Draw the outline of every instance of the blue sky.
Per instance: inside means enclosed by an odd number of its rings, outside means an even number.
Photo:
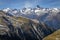
[[[53,7],[58,8],[60,8],[60,0],[0,0],[0,9],[7,8],[15,8],[20,9],[24,7],[36,7],[36,5],[40,5],[41,7],[48,8],[55,8]]]

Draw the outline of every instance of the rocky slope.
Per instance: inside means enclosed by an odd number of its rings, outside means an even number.
[[[47,26],[44,22],[34,22],[37,20],[32,20],[27,18],[21,17],[10,16],[8,15],[4,12],[0,10],[0,39],[3,40],[41,40],[46,36],[54,32],[56,30],[52,27]]]

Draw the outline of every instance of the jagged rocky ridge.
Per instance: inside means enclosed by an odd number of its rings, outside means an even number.
[[[19,17],[11,16],[6,15],[6,13],[0,10],[0,39],[3,40],[41,40],[46,36],[54,32],[56,30],[52,27],[47,26],[44,22],[40,22],[38,23],[31,20],[23,17]]]

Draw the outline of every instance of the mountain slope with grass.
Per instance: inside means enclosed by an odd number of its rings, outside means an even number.
[[[47,26],[44,22],[34,22],[37,20],[27,19],[29,18],[20,17],[10,16],[8,15],[4,12],[0,10],[0,39],[3,40],[41,40],[46,36],[54,32],[56,30],[52,27]]]
[[[60,29],[58,30],[50,35],[49,35],[42,40],[60,40]]]

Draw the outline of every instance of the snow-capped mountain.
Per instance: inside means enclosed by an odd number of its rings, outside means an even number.
[[[16,16],[16,17],[22,16],[22,17],[25,17],[30,19],[36,19],[39,20],[41,22],[42,21],[42,22],[45,22],[47,25],[49,25],[49,26],[57,27],[56,30],[57,28],[60,28],[60,18],[59,17],[60,17],[60,9],[59,8],[43,8],[38,6],[36,8],[24,8],[21,10],[20,9],[18,10],[18,9],[10,9],[11,8],[3,9],[4,12],[6,12],[7,14],[10,14],[10,15]],[[58,26],[58,27],[57,26]]]
[[[2,10],[7,13],[8,12],[12,10],[9,8],[4,9]]]
[[[38,7],[34,8],[24,8],[21,10],[16,9],[12,9],[8,8],[2,10],[7,13],[11,13],[15,15],[16,14],[17,16],[19,12],[19,14],[29,15],[33,14],[39,16],[42,14],[46,13],[55,12],[55,13],[60,12],[60,9],[56,8],[50,8],[52,9],[48,8],[43,8]]]

